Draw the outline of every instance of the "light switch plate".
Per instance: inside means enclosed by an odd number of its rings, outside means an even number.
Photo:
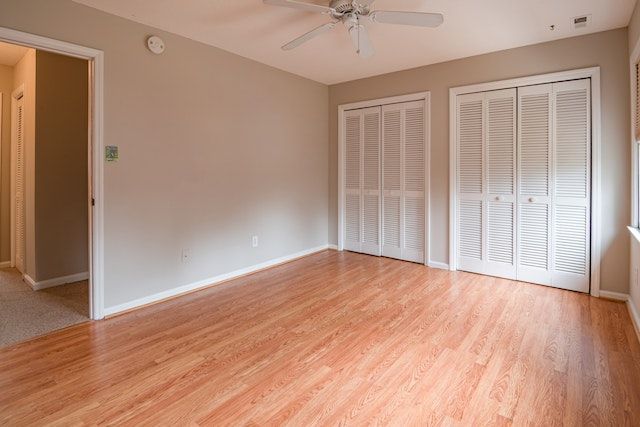
[[[107,162],[114,162],[119,160],[119,153],[118,146],[106,146],[105,149],[105,158]]]

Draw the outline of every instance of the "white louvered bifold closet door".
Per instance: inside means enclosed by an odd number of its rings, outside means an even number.
[[[485,98],[485,177],[486,183],[485,204],[486,210],[485,227],[486,256],[485,267],[486,274],[515,279],[516,275],[516,143],[517,134],[516,130],[517,120],[516,115],[517,93],[516,88],[497,91],[487,92]]]
[[[518,280],[542,284],[551,284],[551,214],[553,154],[552,150],[553,126],[552,94],[553,84],[541,85],[518,88],[519,105],[518,172],[519,179],[518,186]]]
[[[21,98],[16,101],[16,126],[15,171],[15,266],[21,273],[25,273],[25,255],[26,221],[25,198],[25,146],[24,123],[25,118],[24,109],[24,98]]]
[[[379,107],[362,110],[362,172],[362,247],[361,252],[373,255],[380,256],[382,252],[381,237],[381,207],[380,171],[381,163],[380,153],[381,135],[381,111]]]
[[[518,280],[589,293],[590,262],[591,120],[590,79],[519,88],[520,112],[519,161]]]
[[[425,102],[422,101],[382,106],[382,152],[383,212],[382,233],[383,245],[382,252],[384,256],[415,262],[423,263],[425,259]]]
[[[483,226],[485,214],[484,205],[484,106],[485,93],[470,94],[458,96],[457,101],[457,203],[457,225],[458,269],[466,271],[480,273],[484,273],[484,234]]]
[[[346,250],[366,253],[381,256],[381,234],[380,219],[381,215],[380,206],[381,201],[380,190],[380,123],[381,111],[378,107],[345,112],[345,132],[344,157],[345,161],[344,182],[344,245]]]
[[[458,265],[461,270],[510,278],[516,278],[515,260],[516,214],[515,194],[516,178],[516,89],[496,91],[459,96],[457,108],[458,114],[458,207]]]
[[[583,292],[589,292],[590,264],[591,148],[591,105],[590,80],[587,79],[553,84],[554,128],[554,162],[553,169],[554,187],[552,209],[553,222],[552,282],[552,286]]]

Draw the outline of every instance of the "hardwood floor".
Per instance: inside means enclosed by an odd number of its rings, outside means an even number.
[[[106,321],[84,324],[0,351],[0,425],[116,424],[121,425],[321,425],[370,424],[419,425],[640,425],[640,345],[624,305],[571,292],[464,273],[453,273],[388,259],[329,251],[161,304],[151,306]]]

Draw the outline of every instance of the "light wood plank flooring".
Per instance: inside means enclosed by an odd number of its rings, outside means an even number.
[[[0,351],[0,425],[61,425],[84,424],[142,425],[386,425],[640,425],[640,347],[625,305],[566,291],[469,274],[429,269],[419,265],[349,253],[327,251],[279,267],[105,321],[83,324]]]

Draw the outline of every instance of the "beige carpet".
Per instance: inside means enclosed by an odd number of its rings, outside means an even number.
[[[49,332],[89,320],[88,315],[88,282],[84,281],[33,292],[31,287],[23,281],[19,272],[14,269],[1,269],[0,274],[0,347],[6,346],[45,334]]]

